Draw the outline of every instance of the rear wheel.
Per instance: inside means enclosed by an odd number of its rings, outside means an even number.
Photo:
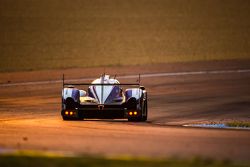
[[[138,122],[142,121],[142,116],[138,116],[140,117],[132,117],[128,118],[128,121],[131,122]]]
[[[142,113],[136,117],[130,117],[129,116],[128,121],[133,122],[139,122],[143,121],[143,122],[147,120],[148,111],[147,106],[147,99],[143,105],[142,109]],[[144,112],[144,116],[143,114]]]
[[[62,117],[64,121],[79,121],[84,120],[78,117],[73,117],[73,118],[62,116],[64,117]]]
[[[143,109],[145,113],[146,114],[142,117],[142,121],[147,121],[148,112],[147,101],[146,101],[144,105],[144,109]]]
[[[66,121],[70,120],[70,118],[63,116],[62,117],[64,121]]]
[[[143,121],[143,118],[142,114],[137,115],[139,116],[134,117],[130,117],[129,116],[128,121],[133,122],[139,122]]]

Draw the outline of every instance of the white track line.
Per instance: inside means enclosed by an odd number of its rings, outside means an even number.
[[[219,74],[238,73],[249,73],[250,71],[250,69],[241,69],[237,70],[223,70],[205,71],[200,71],[182,72],[173,72],[161,73],[145,74],[141,74],[141,78],[161,77],[176,76],[195,75],[199,75],[214,74]],[[37,85],[49,84],[62,83],[62,80],[54,80],[50,81],[38,81],[30,82],[12,83],[0,84],[0,87],[20,86]],[[85,78],[81,79],[70,79],[64,81],[66,82],[81,82],[88,81],[96,79],[97,78]],[[116,78],[125,79],[134,78],[138,78],[138,75],[123,75],[125,76],[120,76]]]

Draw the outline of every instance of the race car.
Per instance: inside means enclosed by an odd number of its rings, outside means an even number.
[[[122,84],[114,77],[112,78],[108,75],[104,74],[99,78],[95,79],[92,83],[65,83],[63,78],[62,103],[62,108],[61,113],[63,120],[71,120],[96,119],[128,119],[128,121],[138,122],[141,121],[146,121],[148,116],[147,97],[147,92],[144,86],[140,86],[140,75],[137,83],[128,83]],[[84,87],[85,85],[85,90],[76,87]],[[124,91],[122,87],[128,87]]]

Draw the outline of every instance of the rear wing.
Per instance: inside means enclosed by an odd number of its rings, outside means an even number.
[[[63,73],[62,82],[63,85],[61,86],[64,88],[66,86],[78,86],[82,85],[91,86],[95,85],[96,86],[112,86],[119,85],[123,86],[121,85],[127,86],[125,85],[130,86],[136,86],[140,87],[141,86],[140,83],[140,74],[138,75],[138,79],[137,81],[139,82],[135,83],[85,83],[87,82],[83,83],[72,83],[65,81],[65,76]]]

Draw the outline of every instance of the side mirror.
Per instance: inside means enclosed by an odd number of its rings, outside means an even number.
[[[87,95],[87,92],[83,90],[79,90],[80,96],[81,97],[83,97]]]

